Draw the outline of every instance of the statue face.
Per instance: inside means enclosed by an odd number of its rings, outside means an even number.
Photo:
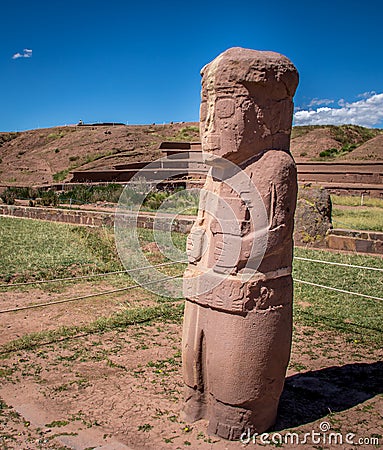
[[[221,89],[216,89],[214,72],[209,70],[204,75],[202,91],[202,98],[200,112],[200,132],[203,152],[209,153],[219,157],[227,157],[239,151],[245,128],[244,105],[246,101],[246,88],[239,86],[242,93],[238,92],[234,93],[233,88]]]
[[[279,149],[288,151],[291,128],[291,119],[293,107],[292,98],[297,82],[297,75],[292,72],[290,84],[286,83],[290,75],[278,70],[279,66],[264,68],[260,67],[258,60],[250,61],[246,59],[236,62],[229,59],[222,54],[202,69],[202,86],[200,116],[200,133],[203,153],[213,156],[228,159],[237,164],[257,155],[268,149]]]
[[[212,154],[212,158],[217,157],[225,158],[235,163],[239,163],[261,152],[266,148],[271,148],[272,142],[272,131],[265,124],[271,123],[269,115],[271,110],[275,116],[276,107],[270,105],[270,99],[263,99],[262,87],[258,88],[261,93],[251,92],[241,83],[233,83],[227,86],[217,83],[214,68],[209,65],[204,72],[202,84],[202,96],[200,112],[200,131],[203,153]]]

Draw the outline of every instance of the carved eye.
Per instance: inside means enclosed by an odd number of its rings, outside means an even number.
[[[226,98],[217,101],[216,106],[217,114],[219,118],[228,118],[234,115],[235,109],[235,103],[234,99]]]

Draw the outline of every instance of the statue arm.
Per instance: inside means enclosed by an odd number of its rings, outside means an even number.
[[[269,188],[267,193],[264,197],[265,205],[268,216],[267,239],[267,244],[265,252],[265,258],[283,251],[284,247],[292,242],[292,232],[294,225],[294,218],[297,196],[296,167],[291,159],[291,163],[285,166],[285,170],[272,173],[269,178]],[[253,258],[261,250],[257,248],[262,240],[262,233],[258,230],[252,229],[248,234],[243,237],[240,265],[243,265],[249,258]]]

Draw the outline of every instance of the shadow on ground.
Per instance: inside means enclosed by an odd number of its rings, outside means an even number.
[[[376,362],[370,364],[364,363],[330,367],[324,369],[297,374],[286,379],[285,386],[280,402],[277,422],[273,429],[274,431],[301,426],[319,419],[327,415],[331,412],[339,412],[355,406],[383,392],[383,362]]]

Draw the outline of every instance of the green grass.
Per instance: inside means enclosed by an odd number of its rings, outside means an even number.
[[[380,129],[372,128],[368,128],[357,125],[346,125],[336,126],[332,125],[327,127],[329,127],[334,138],[335,139],[342,144],[345,145],[355,144],[360,145],[376,136],[383,131]]]
[[[176,213],[182,215],[196,215],[198,211],[199,194],[190,191],[186,189],[180,188],[172,190],[151,190],[147,191],[148,187],[144,184],[142,189],[145,194],[140,192],[140,186],[138,186],[134,189],[124,189],[120,199],[120,203],[126,210],[154,212],[159,210],[163,213]]]
[[[357,146],[357,144],[344,144],[342,148],[341,149],[333,148],[328,149],[323,151],[319,153],[319,157],[321,158],[330,159],[328,160],[333,159],[337,157],[343,156],[355,149]]]
[[[383,199],[377,198],[373,198],[366,196],[362,198],[359,196],[346,196],[332,195],[331,198],[333,206],[332,216],[333,226],[336,228],[342,228],[360,230],[383,231]]]
[[[63,138],[66,134],[66,131],[62,130],[58,132],[53,132],[48,135],[47,138],[48,141],[52,141],[54,140]]]
[[[14,187],[8,187],[4,189],[0,196],[0,197],[5,204],[11,205],[15,203],[15,199],[28,200],[32,201],[33,204],[40,204],[44,206],[51,206],[49,205],[57,206],[59,198],[55,190],[48,190],[36,189],[29,187]]]
[[[0,217],[0,224],[0,273],[7,275],[24,274],[25,278],[39,279],[69,274],[76,270],[82,273],[97,271],[117,270],[121,268],[114,246],[114,237],[111,229],[78,227],[64,224]],[[295,282],[295,295],[294,318],[296,324],[310,325],[323,329],[334,329],[347,334],[349,339],[379,345],[383,343],[382,311],[383,302],[305,285]],[[169,299],[158,297],[156,305],[150,308],[130,308],[107,317],[103,317],[89,325],[66,327],[22,337],[1,350],[26,349],[50,341],[83,333],[97,333],[116,328],[123,328],[130,324],[157,319],[161,321],[172,320],[180,321],[182,316],[182,306],[175,304]],[[383,273],[369,270],[327,265],[294,259],[294,278],[382,298],[383,286]],[[383,259],[378,257],[348,254],[339,254],[322,250],[311,250],[295,248],[295,256],[357,265],[383,268]],[[172,238],[175,246],[181,249],[185,249],[186,235],[172,232]],[[140,229],[138,235],[143,245],[153,241],[153,231]],[[184,266],[180,264],[164,269],[164,274],[170,275],[182,273]],[[161,255],[148,253],[148,259],[155,264],[166,259]]]
[[[145,211],[153,212],[158,210],[160,208],[163,213],[177,213],[183,215],[196,215],[198,211],[198,206],[199,196],[194,193],[192,193],[185,189],[178,189],[173,192],[165,191],[159,191],[149,192],[144,201],[141,209]]]
[[[339,142],[343,145],[361,144],[376,136],[382,132],[382,130],[374,128],[372,129],[356,125],[344,125],[340,126],[330,125],[311,125],[307,126],[294,126],[292,129],[292,133],[291,138],[293,139],[304,135],[316,129],[323,128],[330,129],[331,133],[335,140]]]
[[[83,274],[113,270],[118,270],[122,268],[115,249],[112,231],[105,228],[93,229],[89,228],[57,223],[4,217],[0,217],[0,281],[23,281],[62,277],[77,274]]]
[[[170,190],[151,190],[145,195],[138,192],[139,187],[135,189],[124,189],[124,186],[114,183],[108,183],[107,185],[96,186],[83,184],[62,192],[58,195],[56,191],[50,189],[46,190],[29,188],[12,187],[8,187],[1,193],[0,198],[7,204],[15,204],[15,199],[30,200],[34,201],[38,198],[38,204],[45,206],[54,206],[66,204],[80,204],[95,203],[101,201],[117,204],[119,202],[122,192],[124,192],[124,204],[126,208],[151,212],[156,211],[160,208],[163,213],[175,213],[186,215],[197,215],[199,195],[197,193],[181,188]],[[62,171],[56,180],[65,178],[69,171]]]
[[[332,215],[332,220],[334,228],[342,228],[358,230],[367,230],[383,232],[383,208],[370,206],[372,207],[360,207],[353,209],[345,209],[333,208]]]
[[[123,186],[118,184],[113,183],[109,183],[104,186],[81,185],[73,187],[71,190],[64,191],[59,195],[58,199],[59,203],[69,203],[71,200],[77,203],[94,203],[100,201],[104,201],[113,203],[117,203],[123,190]]]
[[[349,334],[351,339],[382,344],[383,340],[383,328],[381,319],[383,312],[383,301],[373,300],[327,290],[302,284],[295,282],[294,316],[295,322],[322,328],[336,329]],[[293,274],[294,278],[341,289],[382,298],[383,289],[383,273],[369,270],[335,266],[296,260],[295,258]],[[383,268],[383,259],[378,257],[346,254],[338,254],[333,252],[295,248],[295,256],[356,265]]]
[[[339,205],[340,206],[362,206],[362,200],[360,196],[345,196],[335,195],[331,195],[332,204],[335,206]],[[365,195],[363,198],[363,206],[374,207],[378,207],[383,208],[383,199],[370,197]]]
[[[200,139],[199,132],[199,128],[198,126],[190,125],[191,126],[182,127],[176,135],[171,137],[170,137],[165,138],[169,141],[199,141]]]
[[[310,125],[306,126],[295,126],[292,128],[291,139],[292,139],[303,136],[304,135],[316,129],[322,128],[326,128],[326,126],[322,125]]]
[[[119,259],[114,239],[113,229],[105,227],[101,228],[82,227],[68,224],[4,217],[0,217],[0,284],[8,281],[17,282],[32,281],[106,272],[124,269]],[[153,241],[153,230],[139,229],[138,234],[142,246]],[[179,233],[172,233],[172,239],[175,246],[181,250],[185,250],[186,236]],[[167,259],[157,254],[153,255],[145,251],[147,257],[154,264],[163,262]],[[175,274],[178,268],[171,266],[159,270],[170,276]],[[120,285],[117,279],[115,284]]]
[[[54,174],[53,175],[53,180],[57,182],[63,181],[68,175],[70,171],[74,169],[74,167],[70,167]]]
[[[294,317],[296,323],[329,329],[336,329],[349,334],[351,339],[364,340],[371,342],[383,343],[383,328],[381,320],[383,309],[383,302],[335,292],[302,284],[295,282],[295,298]],[[382,298],[383,286],[383,273],[373,271],[294,260],[294,278],[328,286]],[[383,268],[383,259],[378,257],[348,254],[340,254],[323,250],[311,250],[300,248],[295,248],[295,256],[347,264]],[[172,233],[174,245],[181,249],[185,249],[186,241],[186,236],[179,233]],[[139,234],[143,243],[153,241],[153,233],[149,230],[140,230]],[[310,307],[302,306],[300,302],[309,303]]]

